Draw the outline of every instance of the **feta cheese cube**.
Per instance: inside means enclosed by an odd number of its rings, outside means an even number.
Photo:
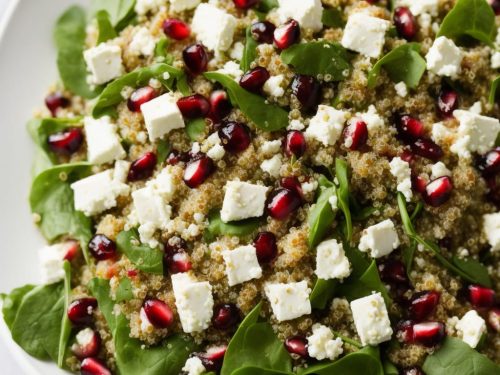
[[[389,218],[375,225],[369,227],[364,230],[359,243],[359,250],[365,252],[370,251],[370,257],[377,258],[387,255],[399,246],[400,242],[393,222]]]
[[[486,324],[484,319],[479,316],[475,310],[470,310],[458,321],[455,327],[458,333],[461,337],[463,341],[473,348],[476,348],[482,337],[486,332]]]
[[[149,136],[151,141],[162,138],[166,134],[175,129],[184,128],[185,126],[182,115],[176,103],[174,96],[170,93],[166,93],[141,105],[141,109]]]
[[[260,166],[263,171],[268,173],[271,177],[277,178],[280,176],[280,172],[282,165],[282,159],[281,155],[277,154],[270,159],[264,160],[261,164]]]
[[[265,285],[265,293],[271,305],[275,318],[280,322],[294,319],[307,314],[311,314],[311,306],[309,297],[311,290],[308,286],[306,281],[299,281],[301,282],[283,283],[277,283],[275,284],[269,283]]]
[[[199,357],[196,356],[192,356],[187,359],[183,368],[182,367],[182,371],[188,375],[200,375],[206,373],[206,369],[203,364]]]
[[[409,8],[413,15],[417,16],[418,15],[429,14],[433,16],[438,16],[438,0],[398,0],[397,3],[398,6],[405,6]]]
[[[257,259],[256,248],[250,244],[245,246],[241,246],[233,250],[226,250],[222,252],[222,254],[226,267],[226,272],[228,279],[229,286],[233,286],[247,281],[252,279],[256,279],[262,277],[262,270]]]
[[[341,42],[342,46],[346,48],[357,52],[371,58],[378,58],[380,55],[385,42],[385,34],[391,25],[388,21],[375,17],[373,17],[363,12],[358,12],[349,16],[343,35]]]
[[[175,12],[180,12],[194,8],[200,4],[201,0],[170,0],[170,9]]]
[[[435,142],[439,144],[446,142],[454,136],[454,133],[447,128],[442,122],[437,122],[439,123],[434,123],[432,126],[431,135],[431,139]]]
[[[408,202],[410,201],[413,195],[411,179],[411,169],[408,162],[404,161],[399,157],[394,157],[390,163],[390,171],[393,176],[397,178],[397,190],[403,194]]]
[[[427,69],[437,75],[442,76],[446,76],[456,78],[461,70],[461,63],[463,58],[463,54],[459,47],[457,47],[453,41],[443,36],[436,39],[426,55]]]
[[[223,204],[221,211],[221,220],[226,223],[231,221],[235,221],[253,217],[259,217],[263,215],[268,188],[264,186],[238,181],[227,181],[225,188],[225,194]]]
[[[91,74],[89,78],[90,83],[97,85],[103,84],[122,75],[124,70],[122,63],[121,50],[119,46],[102,43],[97,46],[86,50],[83,53],[88,70]]]
[[[264,142],[259,149],[259,152],[265,155],[272,155],[278,153],[281,149],[282,144],[282,140],[278,139],[279,140],[268,141]]]
[[[445,176],[451,176],[451,172],[446,166],[443,162],[437,162],[431,166],[431,178],[432,180]]]
[[[322,19],[322,15],[323,9],[321,0],[278,0],[279,8],[278,6],[277,12],[281,23],[285,23],[289,19],[293,19],[297,21],[301,27],[315,31],[319,31],[323,28]]]
[[[381,294],[382,293],[377,293],[351,301],[350,304],[354,321],[357,332],[360,337],[362,345],[370,345],[375,346],[383,342],[390,340],[393,333],[386,306]]]
[[[159,11],[160,7],[164,5],[166,1],[164,0],[137,0],[135,7],[135,10],[137,14],[143,16],[150,12]]]
[[[215,161],[221,160],[225,155],[225,150],[221,144],[217,144],[210,148],[207,152],[207,156],[214,160]]]
[[[278,97],[282,97],[283,96],[285,91],[281,86],[283,82],[284,78],[284,76],[280,74],[280,75],[273,76],[268,79],[264,84],[263,89],[266,94],[270,96]]]
[[[155,230],[160,229],[166,230],[171,216],[171,207],[165,203],[161,196],[149,185],[132,193],[134,211],[133,214],[136,215],[138,222],[140,223],[139,232],[141,236],[141,241],[147,243],[151,241],[151,238]]]
[[[110,117],[106,116],[94,120],[92,117],[84,117],[84,127],[86,135],[87,145],[87,158],[90,163],[95,164],[103,164],[111,162],[115,160],[124,158],[126,155],[116,131],[116,125],[112,124]]]
[[[482,111],[482,105],[481,101],[476,101],[469,109],[469,111],[478,115],[481,115]]]
[[[241,61],[243,57],[245,45],[244,44],[240,42],[235,42],[232,47],[229,54],[231,59],[239,61]]]
[[[73,244],[68,242],[66,243],[60,243],[44,247],[39,250],[38,253],[41,281],[42,284],[50,284],[55,283],[64,279],[65,274],[63,266],[65,257],[69,249]]]
[[[239,82],[239,81],[242,76],[244,72],[240,69],[240,65],[233,61],[229,61],[225,63],[223,67],[217,70],[217,72],[233,77],[235,81]]]
[[[500,251],[500,212],[488,214],[483,215],[483,230],[485,234],[489,244],[491,245],[491,251]]]
[[[335,144],[342,134],[343,128],[347,118],[347,112],[341,111],[329,106],[319,104],[317,114],[311,119],[308,127],[305,132],[306,136],[316,139],[324,145],[327,146]]]
[[[174,196],[176,189],[176,183],[172,174],[170,167],[166,167],[156,177],[148,182],[147,185],[154,189],[157,194],[161,196],[164,201],[167,202],[171,201]]]
[[[321,242],[316,249],[316,268],[315,272],[318,278],[326,280],[329,279],[343,279],[349,276],[351,272],[349,261],[345,254],[342,243],[338,243],[336,239],[332,239]]]
[[[331,329],[323,325],[317,323],[312,326],[312,334],[307,338],[308,344],[308,352],[310,356],[318,360],[328,359],[333,360],[343,353],[343,341],[339,338],[334,339]]]
[[[367,111],[363,113],[356,113],[356,116],[360,118],[366,123],[368,131],[370,134],[378,129],[382,129],[385,125],[385,123],[382,117],[378,114],[376,109],[374,105],[370,105]]]
[[[123,160],[117,160],[115,163],[113,176],[113,180],[117,181],[121,183],[126,183],[131,164],[130,162]]]
[[[171,275],[172,284],[176,305],[184,333],[201,332],[209,327],[213,312],[213,307],[214,303],[212,293],[212,287],[209,282],[198,282],[193,276],[188,273],[179,273]]]
[[[226,51],[231,47],[235,30],[237,25],[237,19],[222,9],[218,9],[215,5],[202,3],[196,9],[192,22],[192,31],[203,44],[209,49],[213,51]]]
[[[496,69],[500,68],[500,51],[496,51],[492,54],[491,59],[491,67],[492,69]]]
[[[136,55],[141,55],[147,57],[153,55],[155,49],[156,43],[155,39],[150,32],[146,27],[140,27],[135,33],[131,42],[130,41],[129,50],[130,52]]]
[[[397,94],[401,97],[406,97],[408,94],[408,89],[406,84],[402,81],[400,82],[395,84],[394,86]]]

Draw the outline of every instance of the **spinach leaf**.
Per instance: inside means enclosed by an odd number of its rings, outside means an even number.
[[[343,244],[344,251],[352,266],[352,271],[350,277],[353,279],[357,279],[361,277],[367,270],[371,264],[371,261],[367,260],[365,254],[360,251],[356,248],[351,246],[344,241]]]
[[[116,38],[117,34],[111,23],[109,15],[106,10],[101,10],[97,12],[95,17],[97,22],[98,30],[98,34],[97,45],[111,39]]]
[[[135,15],[134,7],[137,0],[92,0],[90,7],[91,11],[91,14],[95,14],[100,11],[104,10],[109,14],[112,25],[116,27],[116,29],[121,30],[130,23],[131,19],[133,19]]]
[[[126,277],[123,277],[120,281],[117,289],[115,295],[115,302],[119,302],[128,301],[134,298],[134,295],[132,291],[132,285],[130,279]]]
[[[206,125],[205,121],[202,117],[197,119],[191,120],[186,123],[186,127],[185,130],[189,138],[192,142],[197,142],[203,139],[204,135],[205,135]]]
[[[409,279],[410,280],[411,280],[411,276],[410,276],[413,266],[414,256],[417,249],[417,243],[415,240],[411,240],[410,245],[403,248],[402,251],[402,258],[404,262],[407,275]]]
[[[63,313],[61,321],[61,327],[59,339],[58,350],[57,365],[61,368],[64,366],[64,362],[66,350],[68,346],[68,342],[71,334],[72,326],[67,313]],[[64,280],[63,301],[64,301],[63,312],[66,312],[68,309],[71,290],[71,264],[66,260],[63,265],[65,274]]]
[[[353,231],[351,215],[349,204],[350,199],[349,186],[348,168],[347,164],[344,160],[337,158],[335,164],[335,169],[336,177],[338,181],[339,185],[337,191],[338,205],[341,211],[343,212],[345,220],[345,233],[347,241],[350,242],[352,238],[352,231]]]
[[[148,273],[163,275],[163,251],[157,248],[152,248],[144,244],[140,244],[139,236],[136,230],[132,229],[132,230],[120,232],[117,237],[116,242],[118,250],[127,256],[127,257],[138,269]]]
[[[325,26],[337,28],[342,28],[344,27],[346,22],[345,21],[343,17],[343,13],[340,9],[336,8],[333,8],[329,9],[324,9],[322,13],[322,20],[321,20],[324,25]]]
[[[166,37],[162,37],[157,43],[155,47],[155,53],[156,61],[165,63],[171,65],[174,61],[174,57],[170,54],[168,53],[168,49],[170,45],[170,41]]]
[[[278,7],[279,5],[278,0],[261,0],[258,5],[257,8],[260,12],[263,12],[267,13],[271,10]]]
[[[243,72],[247,72],[250,68],[251,63],[256,59],[257,53],[256,49],[258,45],[257,41],[253,37],[251,31],[251,26],[248,26],[246,30],[245,43],[242,59],[240,63],[240,67]]]
[[[441,24],[437,37],[444,36],[454,39],[458,41],[462,41],[464,37],[471,37],[492,46],[496,35],[495,15],[490,5],[484,0],[458,0],[452,10],[446,16]]]
[[[308,240],[308,244],[310,248],[315,247],[325,236],[335,220],[336,212],[334,212],[330,203],[329,199],[337,194],[337,190],[334,184],[326,179],[326,177],[322,176],[319,178],[320,193],[315,204],[311,207],[308,218],[309,231]]]
[[[498,87],[500,83],[500,76],[498,76],[492,81],[489,96],[489,103],[493,105],[495,102],[497,98],[497,93]]]
[[[253,218],[225,223],[221,220],[219,211],[213,210],[208,215],[209,224],[204,233],[204,237],[207,242],[210,242],[214,240],[220,235],[243,237],[250,235],[256,231],[261,224],[261,220],[258,218]]]
[[[282,108],[276,105],[267,103],[265,98],[247,91],[240,86],[233,78],[218,72],[207,72],[203,74],[207,79],[216,81],[227,89],[232,104],[240,108],[244,115],[254,123],[259,128],[266,131],[275,131],[285,128],[288,124],[288,113]]]
[[[423,369],[427,375],[490,375],[500,373],[500,367],[485,356],[479,353],[461,340],[453,337],[447,337],[440,349],[429,355],[426,359],[423,365]]]
[[[385,69],[391,79],[392,80],[397,83],[403,81],[409,88],[416,88],[418,85],[422,76],[426,69],[426,61],[420,54],[420,44],[416,43],[406,43],[394,49],[382,57],[372,68],[368,75],[368,87],[371,88],[375,87],[377,78],[379,75],[382,67]]]
[[[171,150],[171,147],[169,142],[165,140],[159,140],[157,144],[157,161],[160,166],[167,158]]]
[[[399,371],[397,367],[392,363],[388,360],[386,360],[383,362],[384,374],[387,375],[399,375]]]
[[[35,285],[28,284],[24,286],[14,289],[7,295],[3,294],[1,296],[3,301],[2,308],[2,312],[4,320],[8,328],[11,329],[16,316],[18,310],[24,296],[29,292],[35,288]]]
[[[315,283],[314,287],[310,295],[310,299],[311,305],[314,308],[324,310],[328,302],[332,299],[335,294],[338,281],[334,279],[324,280],[318,278]]]
[[[295,44],[281,52],[281,59],[287,64],[292,65],[297,73],[308,75],[316,77],[322,74],[324,81],[344,81],[349,75],[351,67],[350,61],[350,53],[338,43],[334,43],[323,41],[312,42]]]

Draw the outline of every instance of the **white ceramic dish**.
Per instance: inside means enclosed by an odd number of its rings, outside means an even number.
[[[32,222],[27,198],[31,179],[30,170],[33,148],[25,127],[34,109],[42,104],[47,87],[57,79],[56,58],[55,51],[52,41],[52,29],[56,19],[68,6],[74,3],[85,5],[88,1],[80,0],[13,0],[9,5],[0,24],[0,114],[1,135],[0,140],[0,237],[2,241],[0,248],[0,264],[2,268],[0,275],[0,292],[9,292],[12,288],[29,283],[38,283],[39,279],[37,264],[36,250],[43,245],[43,240]],[[1,318],[0,333],[15,360],[26,374],[35,375],[51,375],[64,374],[55,365],[36,360],[28,356],[11,340],[9,332]]]

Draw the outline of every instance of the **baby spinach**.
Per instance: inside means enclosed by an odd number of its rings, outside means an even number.
[[[310,296],[311,307],[322,310],[326,307],[327,303],[332,299],[335,294],[338,280],[332,279],[326,280],[318,278],[316,281]]]
[[[375,87],[377,78],[379,75],[382,67],[385,69],[392,81],[397,83],[403,81],[409,88],[416,88],[418,85],[422,76],[426,69],[426,61],[420,54],[420,44],[416,43],[406,43],[395,48],[378,60],[371,70],[368,75],[368,87],[371,88]]]
[[[264,97],[251,93],[240,86],[233,78],[218,72],[208,72],[203,75],[208,79],[216,81],[226,88],[229,94],[231,102],[241,110],[244,114],[249,119],[259,128],[266,131],[274,131],[282,129],[288,126],[288,113],[282,108],[276,105],[268,103]]]
[[[91,11],[91,14],[95,14],[101,11],[105,11],[108,13],[113,26],[115,26],[117,30],[120,30],[127,26],[135,16],[134,5],[135,7],[136,0],[92,0],[90,7]]]
[[[337,28],[342,28],[344,27],[346,22],[345,21],[343,17],[343,13],[340,9],[336,8],[332,8],[330,9],[324,9],[322,13],[322,22],[324,26],[332,27]]]
[[[96,13],[96,16],[95,16],[98,28],[98,34],[97,45],[111,39],[116,38],[117,34],[111,23],[109,13],[105,10],[101,10]]]
[[[132,230],[120,232],[117,237],[116,242],[118,250],[127,256],[127,257],[138,269],[148,273],[163,275],[163,251],[157,248],[152,248],[144,244],[141,244],[137,230],[132,229]]]
[[[460,42],[466,37],[471,37],[492,46],[496,35],[497,29],[495,23],[495,14],[486,0],[458,0],[452,10],[445,16],[436,37],[443,36],[454,39]]]
[[[221,219],[219,210],[212,210],[208,215],[209,224],[204,233],[204,237],[207,242],[210,242],[216,239],[220,235],[243,237],[250,235],[256,231],[261,224],[261,220],[258,218],[253,218],[225,223]]]
[[[162,37],[156,44],[154,53],[156,58],[156,61],[165,63],[171,65],[174,61],[174,57],[170,54],[168,53],[168,49],[170,45],[170,41],[166,37]]]
[[[318,181],[320,192],[315,204],[311,207],[308,218],[309,231],[308,242],[309,247],[312,248],[318,244],[325,236],[332,225],[335,219],[336,212],[333,210],[329,200],[332,196],[336,196],[337,190],[334,184],[325,177],[321,176]]]
[[[159,140],[157,144],[157,161],[160,166],[167,158],[171,150],[171,147],[169,142],[165,140]]]
[[[427,375],[491,375],[500,373],[500,367],[485,356],[479,353],[461,340],[453,337],[447,337],[441,347],[427,357],[423,365],[423,369]]]
[[[348,165],[343,159],[337,158],[335,162],[335,172],[337,180],[339,185],[337,190],[338,206],[344,215],[345,221],[345,234],[347,242],[351,242],[353,229],[350,208],[349,203],[350,199],[349,186],[349,176]]]
[[[256,50],[258,45],[257,41],[253,37],[251,31],[251,26],[248,26],[246,30],[245,40],[245,44],[242,58],[240,63],[240,67],[243,72],[248,71],[252,62],[256,59],[257,55],[257,51]]]
[[[344,81],[348,76],[351,68],[350,59],[350,55],[344,47],[337,43],[333,43],[324,41],[317,41],[313,42],[295,44],[281,52],[281,59],[287,64],[291,65],[297,73],[308,75],[316,77],[322,74],[324,81]]]
[[[132,285],[130,279],[126,277],[123,277],[120,281],[117,289],[115,295],[115,301],[118,302],[128,301],[134,298],[134,295],[132,291]]]
[[[18,288],[13,289],[9,294],[2,294],[1,297],[3,302],[2,307],[2,312],[4,320],[8,328],[11,329],[16,316],[18,310],[24,296],[29,292],[35,288],[35,285],[28,284]]]
[[[65,355],[71,333],[72,326],[67,314],[64,312],[61,321],[61,327],[59,339],[58,350],[57,364],[61,369],[64,364]],[[65,261],[63,266],[65,275],[64,280],[63,300],[64,302],[63,311],[66,312],[68,308],[71,290],[71,264],[67,261]]]
[[[493,103],[494,105],[498,95],[497,91],[500,84],[500,76],[498,76],[492,81],[489,96],[489,103],[493,105]]]
[[[186,125],[185,131],[189,138],[192,142],[198,142],[203,139],[203,138],[205,134],[206,126],[205,120],[202,118],[197,118],[199,119],[194,119],[187,122]]]
[[[259,11],[267,13],[268,12],[273,9],[278,7],[279,5],[278,0],[261,0],[257,6],[257,8]]]
[[[387,375],[399,375],[400,373],[397,367],[392,363],[388,360],[387,359],[383,361],[384,374]]]

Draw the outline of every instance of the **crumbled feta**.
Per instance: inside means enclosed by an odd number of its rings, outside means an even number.
[[[408,89],[406,84],[402,81],[400,82],[395,84],[394,86],[397,94],[401,97],[406,97],[408,94]]]
[[[443,162],[437,162],[431,166],[431,178],[432,180],[445,176],[451,176],[451,172],[446,166]]]
[[[378,129],[384,128],[385,124],[383,118],[378,114],[376,109],[374,105],[370,105],[365,113],[357,113],[356,116],[360,118],[366,123],[369,134],[370,133]]]
[[[233,44],[233,46],[230,51],[230,58],[239,61],[241,61],[243,57],[244,49],[245,48],[244,44],[240,42],[237,42]]]
[[[260,167],[263,171],[268,173],[271,177],[277,178],[280,176],[280,172],[282,165],[282,159],[281,155],[277,154],[270,159],[265,160],[261,163]]]
[[[328,359],[333,360],[343,353],[343,341],[339,338],[334,339],[331,329],[323,325],[317,323],[312,326],[312,334],[307,338],[308,344],[308,352],[310,356],[318,360]]]
[[[162,197],[165,202],[169,202],[173,198],[176,188],[176,184],[174,180],[174,176],[173,176],[169,167],[162,170],[155,178],[147,182],[147,186],[149,186],[154,189],[156,193]]]
[[[481,115],[482,111],[482,105],[481,101],[476,101],[469,109],[469,111],[478,115]]]
[[[284,78],[284,76],[280,74],[280,75],[273,76],[268,79],[265,83],[263,87],[264,92],[268,95],[270,96],[277,97],[281,97],[283,96],[285,91],[284,90],[281,86],[283,82]]]
[[[278,6],[277,12],[281,23],[285,23],[289,19],[293,19],[297,21],[301,27],[315,31],[321,30],[323,26],[322,21],[322,15],[323,9],[321,0],[278,0],[279,8]]]
[[[120,142],[117,132],[116,125],[112,124],[109,116],[105,116],[98,119],[94,119],[91,117],[84,117],[84,127],[86,135],[87,145],[87,158],[90,163],[95,164],[103,164],[111,162],[115,160],[124,158],[126,154]]]
[[[194,8],[200,4],[201,0],[170,0],[170,10],[174,11],[175,12],[180,12]]]
[[[433,16],[438,16],[438,0],[398,0],[397,3],[398,6],[404,6],[409,7],[412,14],[416,16],[425,14],[427,13]]]
[[[385,32],[390,28],[391,23],[385,20],[375,17],[373,17],[363,12],[359,12],[351,15],[348,19],[341,42],[342,46],[346,48],[357,52],[372,58],[378,58],[380,55],[385,42]]]
[[[338,208],[338,198],[335,194],[331,196],[330,197],[328,200],[333,211],[336,211]]]
[[[278,139],[279,140],[268,141],[264,142],[261,146],[259,150],[262,154],[268,155],[272,155],[280,151],[282,145],[282,141]]]
[[[188,375],[200,375],[206,372],[206,369],[203,364],[201,360],[197,356],[193,356],[188,358],[182,370],[184,372]]]
[[[117,160],[115,163],[113,176],[113,180],[123,183],[126,183],[129,171],[131,164],[130,162],[123,160]]]
[[[500,251],[500,212],[488,214],[483,215],[483,230],[485,234],[489,244],[491,245],[491,251]]]
[[[345,254],[342,243],[338,243],[336,239],[332,239],[321,242],[316,249],[316,268],[315,272],[318,278],[326,280],[329,279],[339,279],[341,280],[349,276],[351,272],[349,261]]]
[[[443,143],[445,141],[453,136],[453,132],[448,129],[442,122],[438,122],[433,124],[431,132],[431,139],[435,142],[439,144]]]
[[[400,242],[393,222],[389,218],[375,225],[373,225],[365,229],[362,234],[359,245],[359,250],[367,253],[370,249],[370,257],[377,258],[387,255],[399,246]]]
[[[410,201],[413,195],[411,179],[411,169],[408,162],[404,161],[399,157],[394,157],[390,163],[390,171],[393,176],[397,178],[397,190],[403,194],[408,202]]]
[[[314,193],[317,190],[318,186],[318,182],[314,180],[310,181],[301,183],[301,189],[304,194]]]
[[[71,243],[60,243],[43,247],[38,251],[41,281],[42,284],[52,284],[64,279],[65,274],[63,266],[65,257],[68,253],[69,247],[74,245]]]
[[[453,113],[454,117],[457,118],[460,124],[457,131],[457,139],[454,144],[449,149],[460,156],[466,158],[470,157],[470,152],[477,152],[481,154],[488,152],[494,145],[497,137],[500,131],[500,121],[495,118],[479,115],[470,111],[460,110],[455,110]]]
[[[218,70],[217,72],[233,77],[236,81],[239,81],[242,76],[244,72],[240,69],[240,65],[233,61],[229,61],[224,64],[223,68],[219,69]]]
[[[426,55],[427,69],[437,75],[442,76],[446,76],[456,78],[461,70],[461,63],[463,56],[462,52],[451,39],[441,36],[436,39]]]
[[[280,322],[294,319],[307,314],[311,314],[311,306],[309,298],[311,290],[308,286],[306,281],[300,281],[300,282],[268,284],[265,285],[265,293],[271,305],[275,318]]]
[[[71,347],[77,348],[78,346],[82,347],[86,347],[87,345],[91,344],[94,339],[94,331],[90,328],[88,327],[81,330],[76,334],[75,339],[75,344]]]
[[[500,51],[496,51],[492,54],[491,59],[491,67],[492,69],[496,69],[500,68]]]
[[[181,112],[177,106],[175,97],[171,93],[166,93],[141,105],[141,109],[149,136],[151,141],[161,138],[166,134],[175,129],[184,128],[185,126]]]
[[[217,161],[222,159],[225,155],[225,150],[221,144],[216,144],[207,151],[207,156],[211,158],[212,160]]]
[[[146,27],[140,27],[135,33],[131,42],[130,41],[129,49],[131,53],[138,55],[142,55],[148,57],[153,55],[155,49],[156,43],[155,39]]]
[[[294,119],[293,121],[292,119],[287,127],[287,130],[296,130],[300,131],[304,129],[305,127],[305,126],[300,120]]]
[[[83,53],[87,68],[91,75],[89,77],[89,83],[96,85],[103,84],[122,75],[124,70],[122,63],[121,50],[119,46],[102,43],[97,46],[86,50]]]
[[[316,115],[311,119],[308,127],[305,132],[306,135],[317,140],[326,146],[335,144],[341,135],[347,118],[348,112],[337,110],[332,107],[324,105],[319,105]]]
[[[390,340],[393,333],[386,306],[381,294],[382,293],[377,293],[351,301],[350,305],[356,329],[363,345],[370,345],[375,346],[383,342]]]
[[[470,310],[456,323],[455,327],[458,333],[461,337],[463,341],[473,348],[476,348],[482,337],[486,332],[486,324],[484,319],[479,316],[475,310]]]
[[[268,188],[264,186],[238,181],[227,181],[225,188],[225,194],[223,204],[221,211],[221,218],[223,222],[227,222],[240,220],[253,217],[259,217],[263,215]]]
[[[135,7],[135,10],[138,15],[146,15],[148,12],[153,11],[157,11],[159,10],[161,6],[165,4],[165,0],[137,0]]]
[[[203,44],[209,49],[215,51],[227,51],[231,46],[233,42],[233,37],[237,24],[237,20],[233,16],[211,4],[205,4],[201,4],[196,8],[192,22],[192,31]]]
[[[225,263],[229,286],[233,286],[247,281],[253,279],[259,279],[262,275],[262,270],[257,259],[256,248],[251,245],[237,247],[233,250],[226,250],[222,252],[222,255]]]

